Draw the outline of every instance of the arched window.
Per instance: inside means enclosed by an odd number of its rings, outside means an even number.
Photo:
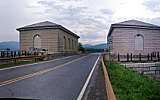
[[[39,35],[35,35],[33,38],[33,44],[34,48],[41,48],[41,40]]]
[[[143,50],[144,48],[144,39],[142,35],[138,34],[135,36],[135,50]]]

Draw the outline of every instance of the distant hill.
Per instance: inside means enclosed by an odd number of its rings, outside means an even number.
[[[87,44],[83,45],[84,48],[95,49],[106,49],[107,47],[107,43],[103,43],[101,44],[93,45]]]
[[[13,41],[9,41],[7,42],[0,42],[0,49],[7,49],[8,48],[12,50],[19,50],[19,42]]]
[[[9,41],[7,42],[0,42],[0,49],[4,49],[8,48],[12,50],[19,50],[19,42],[13,41]],[[93,49],[106,49],[107,48],[107,44],[106,43],[102,43],[102,44],[93,45],[87,44],[83,45],[84,48]]]

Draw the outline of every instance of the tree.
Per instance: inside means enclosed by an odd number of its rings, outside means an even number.
[[[78,42],[78,50],[84,52],[85,50],[80,42],[79,44]]]

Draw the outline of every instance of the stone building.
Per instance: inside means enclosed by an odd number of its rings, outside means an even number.
[[[129,54],[131,53],[135,55],[138,55],[140,53],[144,55],[147,55],[149,53],[156,52],[160,52],[160,26],[155,25],[139,21],[135,20],[128,20],[130,21],[126,21],[118,23],[112,24],[110,28],[109,33],[107,38],[109,39],[110,38],[112,42],[111,42],[112,44],[110,48],[111,48],[111,52],[116,55],[118,54],[118,53],[122,55],[126,55],[128,52]]]
[[[26,26],[17,29],[20,33],[20,50],[38,50],[44,50],[48,51],[49,54],[60,53],[75,53],[77,52],[78,44],[78,40],[80,37],[69,30],[60,25],[47,21],[43,22],[42,22]]]

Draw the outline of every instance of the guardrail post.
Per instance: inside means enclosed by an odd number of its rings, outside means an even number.
[[[129,54],[127,52],[127,63],[129,60]]]
[[[7,50],[7,57],[9,57],[9,52]]]
[[[132,54],[131,52],[130,59],[132,62]]]
[[[25,56],[27,56],[27,52],[25,50]]]
[[[1,51],[1,57],[4,58],[4,51]]]
[[[120,62],[120,56],[118,52],[118,62]]]
[[[20,51],[18,51],[18,55],[20,58]]]
[[[14,51],[14,57],[16,57],[16,51]]]
[[[159,62],[159,52],[157,52],[157,57]]]
[[[139,61],[141,61],[141,53],[139,53]]]
[[[151,53],[151,62],[153,59],[153,53]]]
[[[149,61],[150,56],[148,52],[147,58],[149,58],[147,60]]]

